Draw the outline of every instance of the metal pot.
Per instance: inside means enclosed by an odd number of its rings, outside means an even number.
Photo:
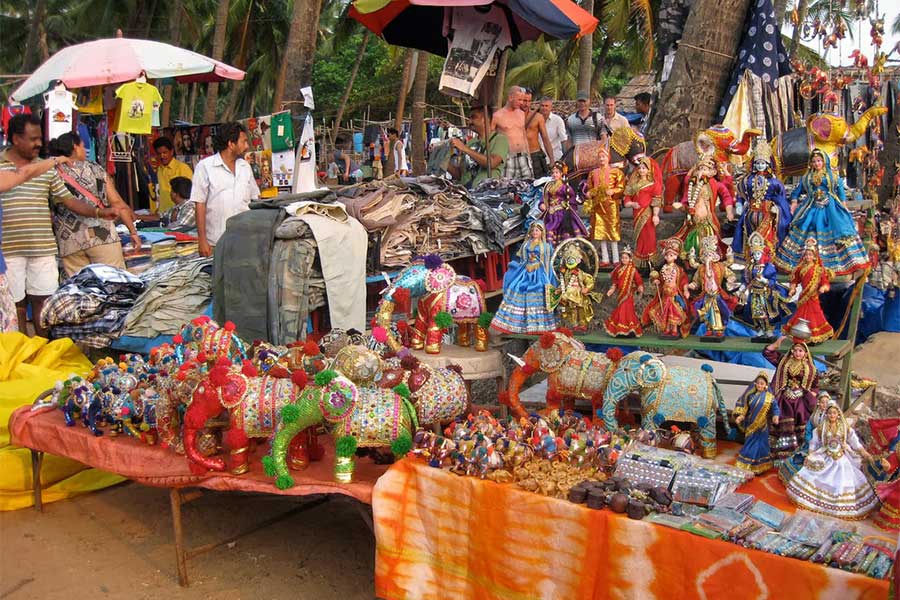
[[[790,332],[793,337],[799,340],[806,340],[810,338],[812,334],[808,320],[803,318],[798,318],[796,323],[791,327]]]

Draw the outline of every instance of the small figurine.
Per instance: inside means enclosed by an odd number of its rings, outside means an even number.
[[[780,338],[763,350],[763,356],[777,368],[772,383],[772,391],[779,403],[780,421],[776,430],[775,456],[777,461],[788,459],[798,448],[798,439],[803,437],[805,427],[815,404],[816,393],[818,386],[818,373],[807,345],[801,342],[794,343],[789,352],[782,356],[777,349],[784,338]]]
[[[786,236],[791,220],[791,213],[783,183],[773,174],[771,166],[771,149],[767,142],[757,142],[751,172],[739,179],[736,186],[738,199],[743,203],[743,211],[738,221],[733,240],[732,247],[735,253],[745,258],[749,258],[749,237],[757,231],[764,239],[770,256],[774,256],[777,247]]]
[[[706,326],[706,334],[703,341],[722,341],[725,329],[737,300],[725,289],[726,282],[735,283],[735,277],[732,271],[723,263],[717,249],[718,241],[715,237],[710,236],[701,240],[702,263],[698,264],[693,260],[693,250],[691,257],[691,266],[696,268],[693,280],[687,287],[692,290],[700,290],[701,294],[693,305],[700,319]]]
[[[786,271],[791,271],[800,263],[811,239],[817,241],[819,258],[822,264],[837,275],[851,274],[868,266],[868,256],[858,233],[856,224],[845,204],[846,198],[843,178],[833,172],[829,160],[821,150],[816,149],[811,152],[809,169],[791,195],[791,207],[794,214],[787,234],[777,251],[775,262],[776,266]],[[797,200],[805,194],[805,200],[797,209]]]
[[[815,409],[807,421],[804,431],[803,443],[797,451],[791,455],[790,459],[778,461],[778,476],[782,483],[786,486],[790,480],[803,466],[805,459],[809,452],[809,445],[814,430],[820,426],[825,419],[827,406],[827,402],[830,397],[827,393],[818,395]]]
[[[729,221],[734,220],[734,200],[728,186],[716,179],[718,171],[712,155],[703,155],[685,177],[686,186],[681,202],[673,204],[675,209],[686,208],[685,221],[675,235],[683,242],[683,252],[688,253],[692,250],[699,250],[700,240],[713,235],[721,246],[721,227],[716,213],[718,202],[724,206]]]
[[[601,266],[619,262],[618,243],[620,239],[621,222],[619,207],[624,190],[625,176],[621,170],[609,165],[609,151],[602,147],[599,151],[599,166],[591,171],[583,186],[586,197],[585,210],[591,217],[591,240],[599,243]]]
[[[569,185],[565,177],[567,170],[566,165],[558,161],[551,168],[552,180],[545,185],[543,191],[543,199],[539,206],[545,224],[548,242],[554,246],[565,240],[575,237],[587,237],[588,233],[586,228],[578,214],[577,206],[580,204],[574,189]]]
[[[769,440],[769,417],[773,425],[778,425],[780,413],[778,403],[772,393],[768,391],[769,379],[765,372],[760,372],[755,378],[752,389],[748,389],[737,401],[734,411],[736,424],[744,432],[745,440],[735,462],[736,466],[758,475],[771,469],[773,464]]]
[[[489,327],[501,333],[540,333],[556,329],[559,325],[558,317],[549,306],[547,294],[551,288],[557,285],[557,280],[551,264],[554,249],[547,241],[547,234],[544,224],[539,221],[531,222],[526,240],[524,240],[518,252],[518,260],[512,260],[504,277],[503,286],[503,299]]]
[[[662,202],[662,175],[659,165],[652,158],[644,156],[640,159],[637,166],[630,175],[624,191],[624,206],[633,208],[633,227],[635,239],[633,262],[637,267],[642,269],[648,267],[657,250],[656,227],[659,223],[659,213]]]
[[[797,309],[789,321],[784,325],[783,330],[785,334],[791,334],[792,330],[802,319],[809,329],[807,343],[816,344],[829,339],[834,335],[834,330],[823,313],[820,302],[820,295],[828,291],[833,273],[823,265],[818,252],[818,247],[815,239],[809,238],[806,243],[802,260],[793,270],[791,277],[789,292],[789,298],[797,302]]]
[[[642,329],[635,309],[634,298],[635,293],[640,294],[644,293],[643,281],[632,261],[632,250],[626,245],[622,250],[620,257],[620,262],[611,273],[611,286],[607,293],[608,298],[617,293],[617,307],[604,322],[604,328],[610,336],[637,337],[642,336]]]
[[[871,460],[871,456],[861,444],[853,428],[848,425],[840,408],[835,401],[829,398],[824,422],[814,431],[809,447],[810,451],[801,470],[787,484],[787,494],[793,503],[803,508],[837,518],[856,520],[863,519],[878,506],[878,498],[860,468],[860,459]]]
[[[550,308],[559,308],[563,322],[579,330],[586,330],[594,315],[593,303],[600,300],[594,288],[598,264],[596,250],[587,240],[576,238],[563,242],[554,253],[553,264],[559,283],[559,288],[550,293]],[[556,263],[559,256],[561,264]]]
[[[656,294],[645,307],[642,317],[642,325],[647,326],[652,322],[661,336],[666,339],[675,339],[686,336],[691,328],[686,298],[689,298],[688,285],[689,281],[685,272],[676,262],[681,250],[681,241],[677,238],[671,238],[662,242],[662,251],[665,262],[658,271],[651,272],[650,277],[656,285]]]
[[[743,272],[742,294],[740,303],[746,307],[746,316],[753,326],[762,335],[751,338],[756,342],[770,342],[774,340],[774,323],[782,316],[787,314],[785,290],[777,281],[777,272],[774,266],[770,263],[767,242],[757,230],[750,235],[747,246],[749,253],[747,265]]]
[[[874,519],[875,525],[886,530],[900,530],[900,453],[900,419],[895,418],[890,419],[870,419],[869,424],[872,434],[876,461],[870,465],[870,471],[873,475],[875,490],[881,502],[881,507]]]

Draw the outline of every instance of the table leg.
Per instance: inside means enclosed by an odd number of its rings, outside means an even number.
[[[41,473],[42,463],[44,452],[31,449],[31,455],[33,486],[33,495],[34,507],[38,512],[42,512],[42,488]]]
[[[180,490],[176,488],[170,488],[170,501],[175,541],[176,567],[178,582],[180,586],[187,587],[189,584],[187,573],[183,537],[182,516],[181,511],[183,500]]]

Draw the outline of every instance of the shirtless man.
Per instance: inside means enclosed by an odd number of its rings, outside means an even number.
[[[530,90],[526,90],[521,96],[522,100],[521,107],[526,116],[525,123],[526,135],[532,168],[533,176],[536,179],[549,175],[549,164],[554,163],[553,149],[547,129],[545,117],[540,110],[532,110],[531,106],[532,100],[532,94]],[[543,141],[544,147],[548,148],[549,159],[543,152],[539,138]]]
[[[509,143],[509,152],[505,163],[504,176],[509,179],[522,179],[533,180],[533,175],[528,143],[525,130],[525,114],[521,109],[521,97],[524,91],[521,87],[513,86],[508,90],[508,97],[506,105],[495,113],[492,120],[492,127],[505,135]]]

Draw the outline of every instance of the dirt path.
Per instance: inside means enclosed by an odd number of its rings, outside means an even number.
[[[295,515],[240,539],[230,546],[221,546],[188,562],[190,588],[180,588],[176,582],[172,525],[167,490],[127,483],[101,492],[47,505],[42,515],[30,509],[0,514],[0,600],[127,598],[131,600],[188,599],[219,600],[293,598],[299,600],[370,600],[373,596],[374,538],[349,500],[334,500]],[[222,540],[255,524],[295,508],[298,502],[278,497],[244,495],[233,493],[210,493],[183,507],[186,542],[190,547]]]

